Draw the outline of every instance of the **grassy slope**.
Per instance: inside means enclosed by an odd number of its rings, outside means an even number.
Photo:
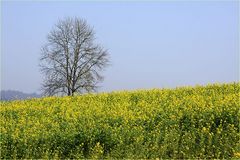
[[[204,87],[198,86],[193,88],[189,87],[173,89],[160,89],[126,92],[119,92],[95,94],[90,94],[82,96],[58,98],[52,97],[20,101],[6,102],[1,102],[0,114],[1,134],[0,140],[1,146],[1,158],[228,158],[236,156],[240,153],[239,148],[239,121],[240,117],[239,110],[240,106],[239,101],[240,88],[239,83],[231,83],[233,84],[210,85]]]

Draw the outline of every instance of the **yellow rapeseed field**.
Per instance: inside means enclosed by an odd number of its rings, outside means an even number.
[[[72,97],[50,97],[28,100],[5,102],[1,102],[0,113],[0,126],[1,132],[0,137],[1,155],[1,159],[42,159],[91,158],[96,159],[101,158],[160,159],[169,159],[224,158],[239,158],[240,152],[239,132],[240,108],[240,83],[233,83],[229,84],[216,84],[204,86],[188,87],[182,87],[174,89],[157,89],[147,90],[114,92],[110,93],[90,94]]]

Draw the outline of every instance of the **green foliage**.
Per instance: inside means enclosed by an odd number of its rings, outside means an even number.
[[[67,159],[72,158],[76,159],[87,158],[99,159],[106,158],[121,158],[148,159],[152,158],[175,159],[200,159],[239,158],[240,152],[239,134],[240,106],[239,99],[240,91],[240,87],[239,83],[231,83],[233,84],[210,85],[203,87],[199,86],[195,87],[187,87],[172,89],[158,89],[128,92],[119,92],[95,94],[90,94],[73,97],[65,97],[61,98],[53,97],[20,101],[6,102],[1,102],[0,115],[0,125],[1,133],[0,138],[1,154],[0,159],[43,159]]]

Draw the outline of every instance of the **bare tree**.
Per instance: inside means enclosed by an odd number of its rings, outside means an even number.
[[[108,64],[109,60],[109,56],[107,50],[106,50],[98,44],[95,43],[95,34],[92,27],[89,26],[85,20],[77,18],[68,18],[59,21],[48,35],[47,39],[47,43],[43,46],[42,50],[42,54],[40,60],[40,64],[41,70],[45,77],[42,87],[45,95],[54,95],[58,94],[65,95],[74,95],[75,92],[81,93],[95,91],[97,87],[97,83],[103,79],[99,72],[105,68]]]

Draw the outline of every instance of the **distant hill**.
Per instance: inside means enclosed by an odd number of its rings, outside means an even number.
[[[41,97],[41,95],[34,93],[29,93],[31,94],[20,92],[22,91],[8,90],[2,90],[1,93],[1,100],[18,100],[18,99],[20,100],[32,98],[37,98]]]

